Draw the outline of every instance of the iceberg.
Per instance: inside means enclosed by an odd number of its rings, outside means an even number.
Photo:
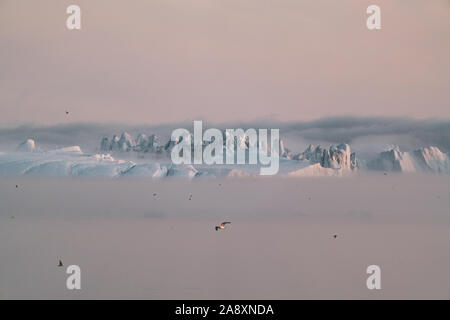
[[[27,140],[20,144],[17,148],[18,151],[23,152],[32,152],[36,151],[36,145],[34,140],[32,139],[27,139]]]
[[[400,172],[420,172],[443,173],[450,173],[450,163],[448,154],[443,153],[439,148],[432,146],[428,147],[425,147],[408,152],[402,152],[398,147],[394,147],[390,150],[381,152],[378,157],[368,162],[367,166],[369,170]]]
[[[340,144],[336,146],[332,145],[329,149],[322,148],[320,145],[314,148],[314,147],[311,143],[304,152],[298,154],[293,157],[294,160],[303,161],[309,161],[312,163],[319,163],[323,168],[340,169],[355,171],[358,169],[358,165],[357,161],[356,154],[351,152],[351,147],[347,144]]]

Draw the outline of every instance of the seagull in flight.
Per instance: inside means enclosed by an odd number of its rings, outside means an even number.
[[[220,230],[224,230],[226,228],[226,224],[231,224],[231,222],[222,222],[220,226],[215,226],[215,230],[217,231]]]

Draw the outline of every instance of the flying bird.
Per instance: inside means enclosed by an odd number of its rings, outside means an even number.
[[[65,111],[66,115],[70,114],[69,113],[69,111]]]
[[[153,192],[153,196],[156,196],[158,194],[154,193]]]
[[[17,188],[18,188],[18,185],[14,186]]]
[[[332,236],[336,239],[337,237],[336,233],[335,235]]]
[[[62,261],[60,259],[59,262],[58,267],[62,267],[63,265]]]
[[[226,228],[226,224],[231,224],[231,222],[224,222],[219,226],[215,226],[215,230],[218,231],[219,229],[224,230]]]

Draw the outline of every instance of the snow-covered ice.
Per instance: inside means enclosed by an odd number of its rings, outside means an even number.
[[[97,153],[93,152],[84,152],[81,147],[76,145],[44,150],[38,143],[31,139],[27,139],[17,147],[16,151],[11,151],[0,153],[0,175],[87,176],[122,177],[142,177],[153,178],[176,177],[189,179],[203,177],[232,177],[239,178],[257,175],[259,171],[260,165],[173,165],[169,156],[174,143],[170,141],[161,146],[159,142],[159,138],[155,135],[138,134],[136,138],[124,131],[120,136],[114,134],[111,140],[106,137],[101,140]],[[396,146],[392,146],[388,149],[369,159],[359,159],[355,153],[348,144],[339,144],[326,147],[309,145],[305,151],[295,154],[280,140],[279,176],[299,177],[312,176],[339,176],[356,174],[367,171],[413,173],[429,173],[446,174],[450,173],[450,164],[449,155],[434,146],[424,147],[407,152],[402,151]],[[248,157],[253,150],[249,149],[248,141],[243,140],[238,143],[242,144]],[[224,144],[224,149],[230,147]]]
[[[439,148],[430,146],[407,152],[403,152],[397,147],[395,147],[390,150],[382,152],[376,159],[371,160],[368,164],[368,168],[375,170],[405,172],[422,172],[445,173],[450,173],[450,162],[448,154],[444,154]]]

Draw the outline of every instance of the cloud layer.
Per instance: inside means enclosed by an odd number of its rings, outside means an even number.
[[[222,129],[231,128],[279,128],[281,137],[289,142],[287,146],[292,146],[296,149],[302,147],[307,143],[317,143],[332,144],[336,143],[363,144],[398,144],[404,149],[408,149],[432,145],[436,146],[446,152],[450,151],[450,121],[433,119],[427,120],[419,120],[403,118],[379,117],[326,117],[314,121],[300,122],[277,122],[265,120],[251,122],[231,123],[224,124],[204,123],[204,128],[215,127]],[[127,131],[133,135],[143,132],[148,134],[155,133],[159,135],[163,141],[168,139],[172,130],[178,128],[185,128],[192,131],[193,122],[181,122],[156,125],[103,124],[93,123],[77,123],[43,126],[28,124],[0,127],[0,147],[4,148],[13,147],[28,138],[35,139],[39,145],[58,146],[78,145],[90,149],[98,147],[102,137],[107,137]]]

